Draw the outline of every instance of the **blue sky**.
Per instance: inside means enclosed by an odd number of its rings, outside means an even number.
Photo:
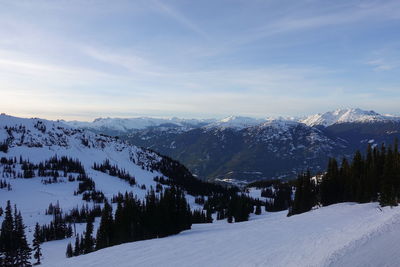
[[[383,113],[400,114],[400,1],[366,1],[266,0],[163,1],[159,0],[127,1],[77,1],[73,0],[63,1],[0,1],[0,78],[1,112],[20,116],[88,120],[98,117],[169,116],[205,118],[238,115],[261,117],[282,115],[297,116],[346,107],[358,107]]]

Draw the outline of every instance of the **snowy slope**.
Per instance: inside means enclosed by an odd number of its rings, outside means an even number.
[[[60,157],[65,156],[79,160],[82,164],[86,173],[95,183],[96,190],[102,191],[106,197],[110,198],[120,192],[132,191],[138,198],[143,199],[147,191],[151,186],[155,189],[156,183],[152,178],[164,175],[151,168],[152,163],[160,161],[161,157],[154,153],[125,143],[110,137],[98,135],[88,131],[77,129],[60,122],[37,119],[25,119],[8,116],[3,114],[0,118],[0,143],[8,143],[8,153],[0,152],[0,158],[16,158],[18,162],[12,165],[14,171],[21,172],[21,165],[18,161],[20,157],[34,164],[38,164],[55,156]],[[91,208],[93,203],[82,200],[82,195],[73,195],[78,187],[79,181],[69,181],[61,175],[59,178],[60,182],[49,184],[45,184],[41,181],[50,177],[35,177],[27,179],[10,177],[5,171],[6,165],[0,163],[0,179],[10,183],[12,190],[0,189],[0,206],[4,208],[8,199],[21,211],[27,230],[28,241],[32,240],[33,230],[36,223],[47,224],[52,220],[53,215],[44,215],[50,203],[55,204],[59,202],[60,206],[64,212],[68,212],[73,208],[88,204]],[[107,158],[111,164],[117,164],[119,168],[123,169],[135,178],[137,184],[132,186],[127,182],[116,177],[92,169],[93,163],[103,163]],[[54,259],[64,258],[66,245],[71,240],[45,242],[43,246],[44,261]],[[197,208],[193,196],[187,195],[188,202],[193,208]],[[84,224],[77,224],[77,232],[82,233],[84,229]],[[0,216],[0,223],[4,218]],[[147,189],[142,189],[143,184]]]
[[[224,222],[202,225],[194,225],[192,229],[171,237],[143,241],[116,246],[78,257],[55,262],[48,262],[43,266],[83,266],[88,267],[117,266],[122,267],[137,266],[276,266],[386,266],[399,266],[400,260],[396,249],[387,249],[387,245],[397,245],[392,248],[398,248],[400,242],[398,238],[390,238],[391,243],[386,243],[388,236],[392,234],[394,229],[400,229],[400,208],[385,208],[381,211],[376,203],[362,204],[343,203],[334,205],[296,216],[286,217],[286,212],[270,213],[255,217],[251,221],[234,224],[228,224]],[[370,254],[353,254],[351,261],[340,261],[342,256],[355,251],[362,251],[363,244],[367,245],[376,238],[381,239],[379,251],[386,251],[380,256],[374,252]],[[363,261],[370,264],[362,265]],[[387,260],[381,256],[389,257]],[[390,262],[390,265],[383,264]]]
[[[310,126],[322,125],[323,126],[329,126],[338,123],[363,122],[391,121],[399,121],[400,119],[399,117],[388,115],[383,115],[379,114],[374,111],[367,111],[356,108],[357,109],[338,109],[334,111],[312,115],[300,121],[303,123]]]

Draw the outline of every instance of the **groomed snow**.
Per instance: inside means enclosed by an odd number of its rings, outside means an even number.
[[[377,203],[362,204],[344,203],[322,208],[303,214],[290,217],[286,217],[286,212],[272,213],[266,213],[260,216],[256,216],[247,222],[232,224],[222,222],[200,225],[194,225],[192,229],[170,237],[137,242],[116,246],[78,257],[51,262],[47,261],[43,266],[83,266],[87,267],[116,266],[120,267],[137,266],[284,266],[366,266],[358,264],[364,262],[373,264],[369,266],[383,266],[386,260],[381,255],[388,257],[392,266],[399,266],[400,260],[396,249],[387,249],[387,245],[399,247],[399,238],[387,237],[399,232],[400,226],[400,208],[385,208],[380,210]],[[384,255],[376,252],[367,255],[361,251],[364,243],[372,248],[373,240],[379,240],[380,251],[385,251]],[[343,261],[339,261],[343,255],[350,255]],[[377,259],[370,259],[365,257],[373,257]],[[353,253],[361,250],[360,254]],[[384,263],[379,265],[373,263]]]

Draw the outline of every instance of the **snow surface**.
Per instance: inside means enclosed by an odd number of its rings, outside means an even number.
[[[400,117],[396,117],[391,115],[383,115],[379,114],[374,111],[367,111],[357,108],[353,109],[338,109],[334,111],[312,115],[300,121],[309,126],[317,126],[315,125],[329,126],[338,123],[363,122],[389,121],[396,121],[400,120]]]
[[[377,203],[359,204],[343,203],[322,208],[303,214],[290,217],[286,217],[287,212],[269,213],[254,217],[248,222],[229,224],[224,221],[211,224],[193,225],[192,229],[177,235],[159,239],[148,240],[125,244],[104,249],[87,255],[51,262],[47,261],[43,266],[83,266],[87,267],[116,266],[122,267],[133,266],[308,266],[399,266],[400,262],[397,249],[400,242],[396,234],[400,232],[400,208],[385,208],[380,210]],[[378,241],[379,249],[367,254],[372,249],[377,249],[373,244]]]

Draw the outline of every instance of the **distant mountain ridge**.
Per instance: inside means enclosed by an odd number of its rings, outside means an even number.
[[[355,150],[365,151],[368,144],[375,146],[384,143],[392,143],[395,137],[400,137],[400,117],[388,115],[382,115],[373,111],[366,111],[359,109],[339,109],[334,111],[313,115],[302,119],[284,118],[272,118],[258,119],[246,117],[231,116],[221,120],[197,121],[190,123],[185,120],[164,120],[144,128],[137,125],[132,129],[126,126],[124,131],[116,131],[104,124],[89,129],[99,133],[117,135],[122,139],[136,145],[154,150],[178,160],[187,166],[194,174],[203,179],[216,180],[232,179],[249,181],[261,179],[284,178],[294,178],[296,174],[309,168],[315,172],[324,170],[329,157],[350,157]],[[126,119],[133,123],[134,119]]]
[[[316,126],[318,125],[327,127],[339,123],[367,122],[400,121],[400,117],[391,115],[382,115],[374,111],[367,111],[357,108],[349,108],[345,109],[339,109],[322,113],[311,115],[305,118],[287,118],[283,117],[275,118],[257,118],[238,116],[229,116],[220,120],[216,119],[183,119],[175,117],[169,118],[136,117],[134,118],[98,118],[91,122],[75,121],[62,121],[73,127],[85,128],[97,131],[113,131],[121,133],[127,133],[131,131],[148,129],[156,127],[173,128],[180,129],[184,131],[202,127],[208,128],[231,128],[239,130],[249,127],[259,125],[273,121],[291,121],[303,123],[309,126]]]
[[[357,109],[340,109],[333,111],[312,115],[301,121],[301,122],[310,126],[322,125],[323,126],[330,126],[334,124],[342,123],[365,122],[372,122],[395,121],[399,121],[400,117],[397,117],[389,115],[382,115],[373,111],[367,111],[356,108]]]

